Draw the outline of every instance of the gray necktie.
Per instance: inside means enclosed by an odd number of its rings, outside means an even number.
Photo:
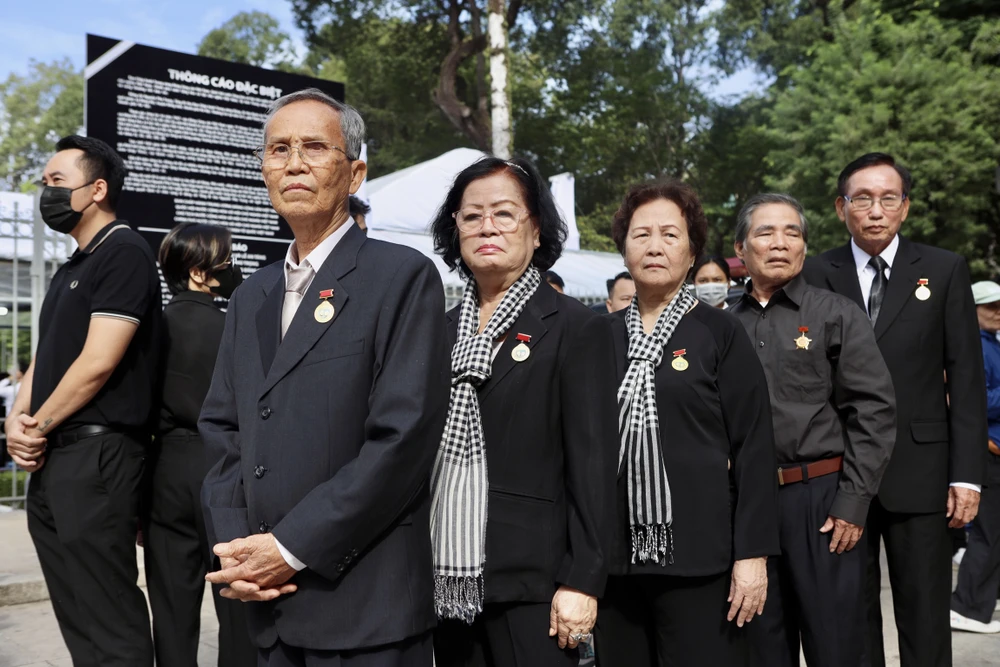
[[[867,264],[876,270],[875,276],[873,280],[868,301],[868,311],[873,327],[875,326],[884,298],[887,284],[887,279],[885,276],[885,271],[888,267],[887,262],[880,256],[873,256]]]
[[[283,339],[291,323],[308,287],[311,283],[313,275],[313,269],[309,264],[305,263],[299,267],[287,271],[284,299],[282,307],[281,334]]]

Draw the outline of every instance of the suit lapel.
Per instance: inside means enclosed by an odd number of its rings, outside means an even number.
[[[857,269],[850,243],[831,252],[829,259],[831,269],[827,277],[832,291],[852,299],[867,313],[867,305],[864,301],[860,286]]]
[[[277,382],[287,375],[314,346],[331,325],[341,317],[349,296],[340,280],[356,267],[357,254],[366,237],[358,227],[352,226],[334,249],[318,272],[302,300],[284,338],[278,346],[261,391],[262,396],[271,390]],[[314,310],[321,302],[319,292],[327,289],[334,289],[334,296],[331,300],[335,310],[334,317],[327,323],[318,322],[314,316]],[[278,314],[280,328],[280,303]]]
[[[627,356],[629,343],[626,330],[625,317],[621,316],[614,316],[611,321],[616,369],[616,382],[615,393],[617,398],[618,389],[625,376],[627,370],[626,366],[628,362]],[[617,477],[620,479],[624,472],[624,468],[619,460],[618,465]]]
[[[876,339],[881,337],[899,314],[906,303],[914,294],[919,276],[919,261],[921,257],[915,246],[901,236],[899,246],[890,271],[890,275],[883,304],[878,317],[875,328]]]
[[[282,263],[275,275],[264,282],[265,299],[257,311],[256,316],[257,338],[263,372],[265,378],[270,370],[280,340],[281,313],[284,291],[284,272]]]
[[[527,334],[531,339],[526,344],[533,353],[547,332],[547,328],[543,319],[558,311],[556,292],[543,282],[529,300],[521,314],[508,331],[506,338],[493,361],[490,379],[480,388],[479,395],[481,404],[512,369],[519,364],[532,364],[532,356],[522,362],[516,362],[511,355],[511,351],[521,342],[517,340],[517,334]]]

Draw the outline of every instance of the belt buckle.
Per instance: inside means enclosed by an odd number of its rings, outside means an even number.
[[[778,480],[779,486],[781,486],[785,484],[783,477],[783,472],[782,468],[778,467],[777,472],[778,476]]]

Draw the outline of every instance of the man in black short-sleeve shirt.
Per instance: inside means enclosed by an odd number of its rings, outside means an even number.
[[[147,243],[114,214],[125,176],[124,162],[108,145],[98,139],[70,136],[60,141],[44,172],[40,211],[48,227],[72,236],[81,248],[55,274],[41,309],[38,348],[6,423],[9,450],[16,463],[34,473],[28,494],[28,525],[50,593],[55,613],[75,667],[151,667],[154,662],[146,600],[137,586],[135,535],[138,523],[140,488],[153,408],[159,344],[160,290],[154,257]]]

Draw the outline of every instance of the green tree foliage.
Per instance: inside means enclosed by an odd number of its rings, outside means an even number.
[[[278,20],[265,12],[255,11],[244,11],[235,15],[219,27],[209,32],[198,45],[198,55],[261,67],[266,66],[295,71],[293,63],[295,57],[289,35],[281,30]]]
[[[965,254],[975,274],[996,273],[995,247],[1000,229],[1000,208],[994,186],[994,174],[1000,159],[1000,77],[995,67],[978,64],[960,29],[947,27],[932,13],[922,12],[900,25],[873,3],[862,3],[863,12],[854,18],[841,17],[833,25],[833,41],[817,45],[810,65],[790,71],[788,89],[776,95],[768,126],[775,148],[768,153],[773,172],[766,184],[801,198],[811,219],[810,249],[822,251],[845,241],[846,234],[833,209],[836,177],[840,169],[858,155],[875,150],[893,153],[912,170],[915,180],[911,209],[903,231],[913,238]]]
[[[32,182],[39,177],[59,138],[80,131],[83,124],[83,74],[74,69],[69,59],[48,63],[30,61],[27,75],[11,74],[0,85],[0,186],[7,191],[33,191]]]

